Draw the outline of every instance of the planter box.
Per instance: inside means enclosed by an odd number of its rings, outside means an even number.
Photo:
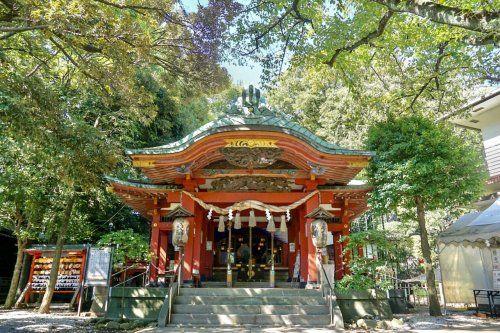
[[[389,302],[391,310],[393,314],[397,314],[408,313],[409,311],[405,295],[405,290],[403,289],[390,289],[389,291],[388,289],[389,295]]]
[[[382,319],[392,319],[393,315],[387,297],[386,292],[379,290],[371,289],[364,291],[340,291],[336,290],[337,301],[343,316],[344,322],[351,322],[367,316],[376,317]]]

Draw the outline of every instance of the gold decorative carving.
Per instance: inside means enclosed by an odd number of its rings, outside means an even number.
[[[279,148],[276,144],[277,140],[267,139],[225,139],[226,144],[225,147],[235,147],[256,148],[260,147],[263,148]]]
[[[154,167],[155,165],[155,161],[153,160],[133,160],[132,165],[135,167],[139,167],[143,168]]]
[[[225,157],[227,161],[231,164],[239,167],[251,169],[256,168],[261,168],[269,166],[276,162],[276,161],[280,156],[283,151],[279,148],[272,148],[258,147],[254,148],[242,147],[226,147],[218,149]]]
[[[348,168],[349,167],[354,167],[358,168],[359,167],[363,168],[368,166],[369,162],[367,161],[351,161],[347,163]]]
[[[238,192],[287,192],[291,191],[290,181],[284,178],[252,176],[242,176],[240,177],[225,177],[214,180],[211,184],[213,191]]]

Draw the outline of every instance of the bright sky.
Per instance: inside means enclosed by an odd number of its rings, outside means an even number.
[[[241,66],[227,62],[223,62],[221,65],[227,69],[232,78],[234,83],[239,84],[245,87],[251,84],[257,87],[260,87],[260,76],[262,72],[262,67],[257,63],[253,61],[249,61],[246,66]],[[207,4],[208,0],[183,0],[182,3],[187,12],[191,12],[196,11],[199,3],[203,6]]]

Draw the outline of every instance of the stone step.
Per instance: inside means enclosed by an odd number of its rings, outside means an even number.
[[[179,291],[181,296],[246,296],[250,297],[271,296],[306,296],[321,297],[321,291],[309,289],[301,289],[269,288],[183,288]]]
[[[175,298],[174,304],[208,305],[325,305],[325,301],[320,295],[316,296],[304,296],[300,297],[280,296],[252,296],[254,297],[246,296],[190,296],[180,295]]]
[[[290,314],[315,315],[328,315],[329,311],[328,307],[325,305],[205,305],[201,306],[199,305],[177,304],[173,306],[173,313],[176,314],[255,314],[283,315]]]
[[[233,287],[238,288],[270,288],[270,284],[269,281],[263,282],[258,282],[254,281],[250,282],[246,281],[233,281]],[[204,288],[227,288],[226,281],[206,281],[201,283]],[[296,288],[298,284],[297,282],[292,283],[284,281],[275,281],[275,288]]]
[[[214,326],[239,325],[279,326],[301,325],[310,326],[324,326],[330,324],[330,319],[328,315],[310,315],[292,314],[288,315],[248,314],[179,314],[173,313],[170,324],[173,325],[178,325],[180,324],[188,326],[193,325],[210,325]]]
[[[165,297],[168,293],[168,288],[161,288],[139,287],[111,287],[111,297],[120,297],[143,298],[141,297],[150,298],[160,298]]]

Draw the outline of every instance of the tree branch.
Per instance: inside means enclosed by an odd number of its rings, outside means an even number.
[[[413,14],[437,23],[458,27],[468,30],[485,33],[496,32],[498,35],[498,30],[493,22],[499,19],[500,15],[499,11],[492,12],[482,11],[470,11],[460,8],[452,7],[440,4],[430,0],[370,0],[382,5],[395,12]]]
[[[337,58],[342,52],[346,51],[351,52],[363,45],[369,43],[373,39],[377,38],[382,35],[387,24],[394,12],[390,10],[383,15],[378,24],[377,29],[369,33],[364,37],[357,41],[351,45],[345,46],[334,51],[334,52],[330,60],[323,62],[331,67],[332,67]]]
[[[106,92],[106,90],[101,81],[94,76],[89,73],[81,67],[71,55],[67,52],[65,48],[52,37],[48,39],[55,45],[57,49],[59,49],[72,64],[81,71],[84,75],[93,80],[100,85],[102,89]]]
[[[0,27],[0,32],[19,32],[31,30],[44,29],[48,27],[47,25],[36,25],[34,26],[15,27]]]
[[[284,19],[293,12],[295,11],[298,5],[299,0],[294,0],[291,6],[280,16],[274,22],[267,26],[266,26],[264,31],[263,31],[258,35],[254,38],[255,46],[252,50],[249,51],[242,54],[244,56],[250,55],[259,49],[259,43],[261,39],[277,26],[281,24]]]
[[[299,10],[298,5],[299,5],[299,1],[297,0],[292,3],[292,8],[294,15],[293,15],[297,20],[310,24],[313,30],[315,30],[312,20],[303,16]]]
[[[165,13],[165,10],[161,9],[162,8],[148,6],[140,5],[127,5],[116,3],[110,1],[104,0],[95,0],[93,1],[97,2],[110,6],[120,9],[127,9],[132,10],[138,13],[143,14],[138,10],[156,11],[160,13]]]
[[[45,29],[49,27],[46,25],[37,25],[33,26],[15,27],[0,27],[0,32],[8,32],[0,37],[0,40],[4,40],[9,38],[18,33],[26,31],[39,30]]]
[[[496,46],[498,45],[500,38],[500,34],[498,33],[491,33],[483,36],[468,36],[462,39],[463,42],[470,45],[477,46],[487,45],[492,44]]]
[[[443,58],[447,55],[443,52],[448,44],[448,42],[444,42],[439,45],[438,52],[438,57],[434,66],[433,73],[433,74],[422,86],[414,97],[409,107],[409,108],[413,110],[413,107],[417,100],[425,90],[430,83],[434,80],[435,80],[437,89],[439,89],[439,84],[438,77],[440,68]]]

